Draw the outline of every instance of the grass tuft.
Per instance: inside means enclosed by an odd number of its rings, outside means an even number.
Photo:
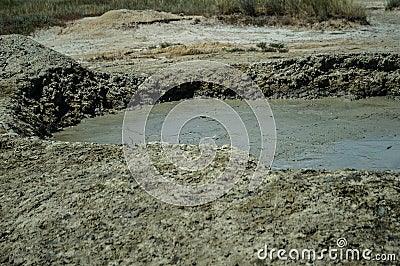
[[[286,46],[282,43],[270,43],[269,45],[270,47],[280,49],[285,47]]]
[[[385,9],[388,10],[393,10],[399,8],[400,8],[400,0],[388,0],[386,4],[386,5]]]
[[[246,15],[251,16],[256,16],[256,0],[239,0],[239,5],[242,12],[243,13]]]
[[[229,49],[228,52],[233,53],[242,52],[246,51],[244,49],[236,47]]]
[[[164,49],[171,46],[174,46],[176,44],[165,42],[161,43],[160,44],[160,48]]]
[[[261,49],[262,52],[278,52],[282,53],[287,52],[290,50],[285,47],[285,44],[281,43],[270,43],[268,46],[266,42],[261,42],[256,45],[256,46]]]

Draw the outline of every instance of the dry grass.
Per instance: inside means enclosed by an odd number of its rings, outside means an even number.
[[[154,55],[170,57],[184,56],[189,55],[212,54],[217,54],[223,52],[231,51],[233,49],[244,49],[241,47],[239,47],[233,44],[225,43],[212,42],[210,43],[199,43],[195,44],[185,45],[180,44],[172,45],[166,47],[161,44],[161,47],[157,49],[149,50],[143,53],[147,55]]]
[[[386,4],[386,10],[392,10],[400,8],[400,0],[388,0]]]
[[[120,52],[114,52],[91,55],[86,60],[93,61],[105,61],[125,59],[144,58],[174,58],[184,56],[193,56],[211,54],[219,54],[240,52],[249,51],[246,47],[241,45],[230,43],[208,42],[202,43],[195,43],[187,45],[176,43],[161,43],[157,46],[152,46],[140,51],[136,50],[128,50]],[[261,51],[258,49],[251,49],[251,51]]]
[[[123,9],[142,10],[149,9],[177,13],[182,13],[194,15],[206,15],[229,14],[239,13],[250,16],[270,15],[275,16],[285,16],[303,19],[313,18],[321,21],[332,18],[346,18],[350,20],[365,20],[366,16],[365,10],[356,5],[352,0],[111,0],[31,0],[27,1],[23,0],[0,0],[0,34],[20,33],[25,34],[32,32],[36,28],[62,24],[66,20],[80,18],[86,16],[93,16],[102,14],[107,11],[117,9]]]

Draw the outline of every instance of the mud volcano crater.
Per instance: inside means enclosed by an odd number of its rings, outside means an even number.
[[[132,74],[114,74],[95,72],[85,68],[70,58],[47,48],[27,37],[19,35],[0,36],[0,56],[1,98],[0,131],[25,136],[38,136],[43,138],[65,127],[78,124],[82,119],[97,116],[124,109],[137,89],[146,77],[139,77]],[[374,96],[387,96],[396,97],[400,95],[400,58],[398,54],[384,53],[375,54],[361,53],[362,54],[319,55],[277,60],[238,67],[250,76],[268,98],[300,98],[311,99],[329,96],[350,96],[356,99]],[[181,85],[168,92],[162,97],[161,102],[184,99],[196,96],[205,96],[231,99],[238,97],[229,89],[225,89],[213,84],[196,82]]]
[[[195,98],[200,97],[204,97],[224,99],[243,99],[236,92],[231,89],[225,87],[218,84],[206,82],[197,81],[195,82],[188,82],[172,88],[164,93],[157,102],[161,103],[173,101],[178,101],[182,100]]]

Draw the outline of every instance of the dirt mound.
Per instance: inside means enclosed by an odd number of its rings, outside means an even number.
[[[85,18],[77,21],[70,27],[66,28],[63,32],[68,33],[78,33],[80,32],[84,34],[99,33],[107,29],[121,29],[134,28],[138,25],[143,24],[150,24],[159,22],[168,23],[168,22],[182,20],[183,17],[171,13],[161,12],[150,10],[145,10],[141,11],[133,10],[122,9],[120,10],[115,10],[109,11],[98,17],[90,18]]]
[[[107,74],[92,72],[84,68],[73,60],[39,44],[28,37],[17,35],[0,36],[0,72],[2,97],[7,99],[6,108],[13,109],[6,114],[2,113],[1,121],[8,124],[8,128],[22,135],[37,135],[42,136],[47,135],[61,127],[76,124],[84,117],[98,115],[110,109],[116,108],[123,109],[132,92],[136,87],[137,80],[133,77],[112,77]],[[10,121],[14,122],[10,126]]]
[[[373,96],[400,96],[400,55],[387,53],[359,53],[357,54],[325,54],[273,61],[253,64],[248,69],[244,69],[260,86],[267,97],[282,98],[314,98],[330,96],[335,96],[352,95],[358,98],[363,98]]]

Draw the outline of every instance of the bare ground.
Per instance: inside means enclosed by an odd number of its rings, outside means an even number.
[[[271,248],[297,248],[321,250],[328,247],[336,248],[337,238],[347,238],[349,248],[372,249],[374,254],[399,254],[399,199],[400,175],[394,172],[358,171],[318,171],[306,170],[265,172],[266,182],[254,193],[249,193],[245,180],[220,200],[198,207],[179,207],[166,204],[147,194],[136,182],[127,169],[120,146],[53,142],[1,137],[0,142],[0,203],[0,263],[7,265],[48,265],[52,264],[131,265],[270,265],[271,261],[257,259],[257,251],[267,245]],[[351,261],[345,265],[381,265],[375,261]],[[344,265],[344,261],[316,261],[314,265]],[[287,262],[274,259],[274,265],[286,265]],[[137,165],[137,171],[147,171],[142,165]]]
[[[73,22],[65,28],[56,27],[36,32],[34,36],[35,40],[64,54],[68,55],[89,67],[104,71],[151,73],[160,68],[165,67],[175,62],[197,59],[215,60],[227,63],[246,64],[280,58],[284,58],[321,53],[378,52],[390,52],[399,53],[400,33],[400,16],[399,11],[385,12],[384,7],[384,1],[362,1],[368,7],[370,25],[358,25],[345,21],[333,21],[301,28],[292,26],[262,27],[239,25],[228,25],[214,18],[178,16],[172,14],[146,11],[142,12],[112,11],[95,18],[87,18]],[[261,52],[256,46],[259,42],[272,43],[283,43],[290,50],[286,53],[273,52],[269,53]],[[173,47],[159,48],[162,43],[172,44]]]

